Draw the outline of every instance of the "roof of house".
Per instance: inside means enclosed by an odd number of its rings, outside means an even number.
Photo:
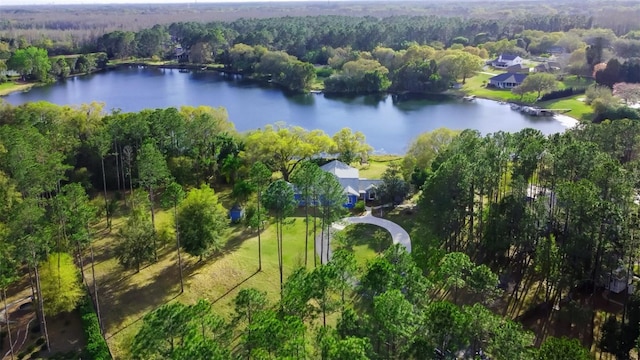
[[[508,67],[506,68],[507,72],[517,71],[528,70],[528,67],[522,64],[515,64]]]
[[[518,56],[519,55],[507,54],[502,54],[498,57],[503,61],[510,61],[515,60]]]
[[[564,47],[555,45],[557,46],[552,46],[547,49],[548,52],[553,53],[562,53],[566,52],[566,49]]]
[[[347,194],[358,195],[364,193],[378,187],[382,182],[382,180],[376,179],[363,179],[359,178],[359,170],[337,160],[334,160],[320,167],[324,171],[334,174],[338,179],[339,182]]]
[[[503,73],[495,76],[489,79],[492,82],[501,82],[518,83],[522,83],[524,80],[528,75],[529,74],[517,73]]]
[[[340,179],[359,179],[359,170],[348,165],[338,160],[334,160],[320,167],[324,171],[329,172],[335,175]]]
[[[373,189],[377,189],[383,182],[382,180],[376,179],[359,179],[359,192],[361,193],[365,193]]]

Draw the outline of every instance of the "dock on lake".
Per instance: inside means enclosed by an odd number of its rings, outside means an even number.
[[[519,111],[528,115],[535,116],[552,116],[556,114],[563,114],[572,110],[570,109],[546,109],[534,107],[526,106],[522,106],[515,104],[511,104],[511,108],[514,110]]]

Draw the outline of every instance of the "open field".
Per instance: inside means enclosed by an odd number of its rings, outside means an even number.
[[[362,164],[350,164],[354,166],[359,169],[360,177],[370,179],[381,179],[382,175],[387,168],[389,164],[395,161],[400,161],[402,158],[402,156],[396,155],[371,155],[368,160],[368,163]]]
[[[342,247],[343,246],[351,251],[355,254],[357,265],[363,269],[367,262],[372,259],[392,245],[392,238],[389,232],[377,226],[369,224],[353,224],[346,227],[342,232],[343,236],[336,240],[344,239],[341,241],[332,242],[332,248]]]
[[[589,120],[593,114],[592,108],[588,105],[583,102],[584,94],[579,95],[575,95],[570,97],[554,100],[547,101],[538,103],[537,105],[544,108],[553,109],[569,109],[570,111],[564,115],[570,116],[579,120]]]

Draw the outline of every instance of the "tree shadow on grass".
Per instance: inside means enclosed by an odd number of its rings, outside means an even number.
[[[146,313],[177,298],[179,294],[179,283],[175,280],[179,276],[177,266],[167,266],[155,274],[149,269],[141,269],[140,273],[132,273],[123,277],[121,273],[115,271],[107,275],[98,286],[99,297],[101,310],[106,329],[116,327],[118,328],[107,332],[107,339],[111,338],[127,328],[141,320]]]
[[[222,246],[220,250],[214,252],[208,256],[202,258],[202,260],[196,257],[189,256],[183,252],[183,273],[185,277],[187,277],[195,273],[214,262],[238,250],[244,242],[258,236],[257,232],[250,229],[241,229],[232,233],[226,243]],[[176,257],[175,246],[172,253]],[[264,229],[261,234],[264,234]]]
[[[352,224],[345,228],[342,232],[335,234],[339,244],[349,250],[353,250],[353,247],[366,245],[371,250],[377,253],[381,253],[392,245],[392,237],[389,232],[375,225],[367,224]]]

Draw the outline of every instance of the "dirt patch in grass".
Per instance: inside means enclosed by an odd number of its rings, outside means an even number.
[[[51,349],[50,355],[54,356],[61,353],[69,355],[74,354],[80,354],[82,349],[86,346],[86,339],[83,327],[80,313],[76,310],[69,313],[64,313],[47,319],[47,326],[49,334]],[[46,358],[49,356],[42,356]]]

